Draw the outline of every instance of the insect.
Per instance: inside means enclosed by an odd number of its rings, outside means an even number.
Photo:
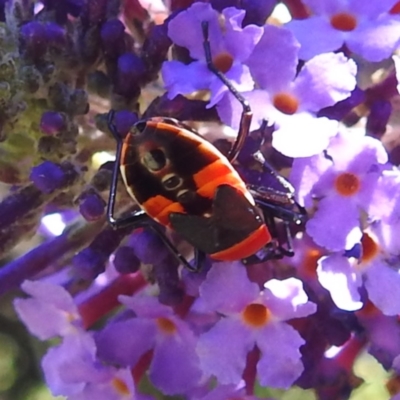
[[[112,123],[114,114],[111,110],[108,116],[109,129],[117,141],[116,161],[114,166],[107,212],[109,223],[116,228],[127,226],[134,228],[148,227],[158,234],[171,253],[186,267],[192,270],[199,269],[205,254],[216,260],[228,261],[241,259],[258,262],[268,258],[280,258],[286,255],[293,255],[289,222],[302,222],[306,214],[295,205],[293,187],[265,163],[260,152],[256,156],[282,190],[266,187],[246,186],[232,165],[240,151],[249,132],[252,114],[249,104],[225,76],[213,65],[208,37],[208,23],[204,21],[202,25],[204,40],[204,48],[208,67],[227,87],[242,106],[241,122],[236,140],[226,158],[214,146],[184,124],[174,119],[161,117],[153,117],[137,122],[123,140]],[[130,195],[142,209],[118,219],[113,218],[119,171]],[[174,230],[195,247],[195,261],[193,266],[181,255],[165,234],[162,225]],[[286,247],[280,244],[274,218],[282,219],[285,227]],[[265,254],[260,258],[253,255],[262,249]]]

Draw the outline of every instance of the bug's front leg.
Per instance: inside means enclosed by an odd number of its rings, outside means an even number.
[[[232,163],[237,157],[240,152],[249,133],[253,114],[249,103],[238,91],[233,85],[231,81],[217,68],[213,62],[209,38],[209,25],[208,21],[202,21],[203,43],[207,65],[210,71],[216,75],[226,86],[230,92],[240,103],[242,107],[242,111],[239,128],[236,140],[229,152],[227,158]]]

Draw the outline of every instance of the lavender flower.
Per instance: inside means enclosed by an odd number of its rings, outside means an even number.
[[[207,375],[215,375],[222,384],[238,384],[246,363],[246,355],[254,346],[258,347],[261,353],[261,358],[257,365],[257,371],[261,385],[285,388],[289,387],[302,372],[299,349],[304,342],[298,333],[290,326],[283,322],[289,319],[303,317],[315,312],[315,305],[308,301],[299,281],[292,279],[284,281],[271,280],[266,283],[264,291],[260,293],[258,286],[248,280],[242,265],[238,264],[225,265],[221,264],[217,265],[209,272],[205,281],[200,288],[200,298],[205,302],[208,309],[213,310],[226,316],[208,331],[200,336],[198,346],[200,361],[203,371]]]
[[[305,157],[320,152],[328,146],[329,139],[337,133],[338,125],[333,121],[323,117],[317,118],[316,113],[322,109],[348,97],[355,86],[356,65],[341,54],[328,53],[314,58],[305,64],[300,73],[296,72],[298,45],[288,32],[268,25],[264,30],[264,35],[257,45],[248,62],[252,75],[262,90],[255,90],[251,92],[243,93],[253,107],[255,128],[259,126],[263,120],[268,121],[269,125],[274,125],[272,144],[274,148],[283,154],[292,157]],[[218,113],[223,121],[235,128],[239,125],[239,103],[230,95],[226,95],[218,105]],[[274,47],[278,41],[280,47]],[[307,142],[307,146],[301,145]]]
[[[121,301],[136,312],[136,318],[115,322],[97,335],[97,343],[100,358],[107,362],[127,366],[134,366],[147,351],[154,350],[149,372],[150,378],[154,385],[167,394],[185,393],[199,382],[201,375],[195,350],[196,341],[194,335],[185,323],[174,316],[171,309],[158,303],[154,298],[132,298],[122,297]],[[132,336],[131,332],[138,333]]]
[[[238,90],[243,91],[253,89],[254,83],[249,72],[246,62],[262,34],[262,29],[254,25],[249,25],[242,29],[241,25],[245,12],[232,8],[223,9],[225,21],[224,33],[220,27],[218,21],[218,13],[205,3],[194,3],[192,7],[180,13],[169,23],[168,34],[174,43],[189,50],[191,58],[198,60],[186,65],[177,61],[173,61],[165,63],[162,71],[165,84],[171,99],[178,94],[189,94],[197,90],[211,90],[211,98],[208,107],[215,105],[227,91],[226,86],[207,68],[203,46],[203,37],[200,23],[206,20],[209,24],[210,39],[213,61],[226,75],[228,79],[234,83]],[[181,31],[191,32],[191,35],[182,35]]]
[[[20,317],[25,323],[29,327],[30,331],[42,340],[50,339],[56,336],[66,336],[83,330],[82,324],[77,307],[73,299],[66,290],[61,287],[44,282],[26,281],[20,286],[24,291],[33,297],[26,299],[16,299],[14,305]]]
[[[327,150],[320,154],[312,157],[295,160],[292,175],[292,180],[295,184],[299,201],[306,206],[311,206],[313,199],[319,199],[318,209],[312,218],[307,223],[307,232],[317,244],[326,247],[331,250],[338,251],[345,249],[350,249],[361,239],[360,214],[361,210],[367,211],[370,206],[372,192],[379,189],[379,179],[383,165],[387,162],[387,155],[380,142],[364,135],[362,132],[342,132],[333,138]],[[377,216],[371,215],[371,219]]]
[[[42,366],[48,383],[54,394],[68,396],[69,399],[76,400],[88,400],[93,398],[117,400],[120,399],[127,400],[135,397],[135,388],[131,373],[128,369],[119,369],[102,365],[96,359],[96,348],[92,336],[83,334],[65,337],[62,344],[49,350],[42,360]]]
[[[370,2],[367,6],[364,2],[356,1],[345,1],[340,3],[331,0],[315,1],[304,0],[304,4],[309,7],[313,15],[304,20],[294,20],[285,25],[295,34],[302,46],[299,55],[301,59],[307,60],[319,54],[340,49],[344,43],[352,51],[370,61],[377,62],[390,57],[398,44],[400,37],[398,33],[400,21],[397,15],[390,14],[391,8],[396,5],[396,0],[390,0],[379,2]],[[318,38],[315,37],[314,32],[318,32]]]

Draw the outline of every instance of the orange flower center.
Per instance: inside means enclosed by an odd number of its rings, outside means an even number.
[[[367,233],[364,232],[364,233],[361,240],[362,250],[362,256],[361,261],[364,262],[368,262],[375,258],[379,252],[379,246],[377,242]]]
[[[277,109],[283,113],[289,115],[293,115],[298,110],[299,104],[298,99],[294,96],[290,94],[286,93],[278,93],[274,96],[273,100],[273,104],[275,107]]]
[[[213,62],[216,67],[219,71],[223,73],[227,73],[231,68],[233,64],[233,58],[229,53],[225,52],[219,54],[213,58]]]
[[[398,1],[392,8],[389,12],[391,14],[400,14],[400,1]]]
[[[170,334],[172,334],[176,332],[176,327],[174,323],[170,320],[167,318],[163,317],[159,317],[156,321],[159,328],[159,329],[165,333]]]
[[[119,378],[114,378],[112,381],[112,385],[117,392],[119,394],[122,396],[126,396],[130,394],[130,391],[128,387],[124,381]]]
[[[268,321],[270,314],[269,310],[265,306],[261,304],[249,304],[244,310],[242,314],[243,320],[249,325],[253,327],[258,328],[264,326]]]
[[[354,174],[345,172],[341,174],[336,177],[335,184],[336,191],[343,196],[351,196],[355,194],[359,191],[360,187],[360,181],[358,177]]]
[[[334,15],[331,17],[330,22],[332,26],[333,27],[338,30],[347,32],[352,31],[356,28],[357,24],[357,19],[352,15],[348,13],[343,12]]]

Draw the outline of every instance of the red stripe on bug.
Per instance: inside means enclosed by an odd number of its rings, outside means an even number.
[[[220,159],[210,164],[197,173],[192,176],[198,188],[197,193],[204,197],[213,198],[217,187],[223,184],[228,184],[236,188],[245,195],[248,191],[240,178],[227,163]]]
[[[172,212],[176,212],[185,213],[184,207],[178,203],[168,199],[160,195],[151,198],[146,201],[141,205],[144,210],[154,219],[158,221],[164,225],[169,225],[169,214]]]

